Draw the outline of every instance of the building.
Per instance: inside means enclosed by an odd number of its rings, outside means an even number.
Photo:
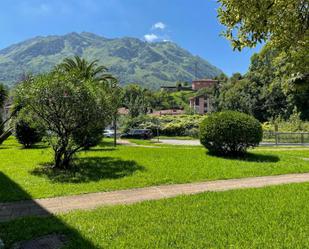
[[[198,79],[200,80],[196,80],[192,81],[192,90],[197,91],[201,89],[211,87],[218,83],[218,81],[217,80],[207,79]]]
[[[212,102],[210,97],[206,94],[200,94],[189,99],[190,103],[190,107],[193,111],[195,113],[200,114],[202,115],[206,113],[210,113],[212,110]],[[211,87],[218,83],[218,81],[217,80],[207,79],[201,79],[199,80],[194,80],[192,83],[192,90],[197,92],[199,90]]]
[[[0,108],[0,124],[4,121],[8,119],[9,119],[11,114],[10,113],[12,110],[13,106],[12,101],[13,103],[13,99],[11,97],[9,100],[5,102],[4,106],[1,110]],[[1,119],[2,117],[2,121]]]

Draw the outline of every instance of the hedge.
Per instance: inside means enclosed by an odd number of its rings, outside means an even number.
[[[205,118],[202,122],[200,126],[200,141],[209,151],[211,153],[222,155],[240,155],[244,154],[249,147],[253,147],[258,145],[262,139],[263,134],[262,127],[259,121],[252,116],[242,113],[234,111],[226,111],[222,112],[210,114],[207,118]]]

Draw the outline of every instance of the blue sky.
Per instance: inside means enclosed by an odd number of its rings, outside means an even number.
[[[38,35],[48,35],[87,31],[96,33],[109,38],[128,36],[143,39],[150,41],[171,40],[192,53],[200,56],[221,69],[230,76],[234,72],[246,73],[252,53],[259,51],[260,47],[253,49],[247,49],[242,52],[234,52],[227,40],[219,34],[225,28],[219,24],[216,15],[217,2],[212,0],[1,0],[0,19],[0,50],[10,45]]]

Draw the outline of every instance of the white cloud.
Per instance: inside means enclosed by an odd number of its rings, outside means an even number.
[[[144,35],[144,40],[148,42],[166,42],[171,40],[170,37],[169,33],[170,33],[167,29],[166,31],[167,25],[162,22],[158,22],[154,24],[153,24],[149,32],[149,33]]]
[[[166,28],[166,24],[165,24],[162,22],[159,22],[155,23],[152,27],[152,29],[159,29],[164,30]]]
[[[159,39],[160,38],[156,35],[152,33],[153,34],[148,34],[144,35],[144,39],[148,42],[153,42]]]

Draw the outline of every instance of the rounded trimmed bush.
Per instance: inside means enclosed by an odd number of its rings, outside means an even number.
[[[203,145],[208,149],[210,153],[221,155],[227,155],[231,156],[236,155],[240,155],[244,154],[249,147],[255,147],[261,142],[263,133],[262,126],[259,121],[252,116],[242,113],[234,111],[225,111],[211,114],[205,118],[202,122],[200,126],[200,140]]]
[[[21,119],[17,121],[15,125],[15,129],[16,137],[19,143],[23,145],[26,148],[31,148],[34,144],[42,141],[43,135],[43,131],[34,125],[32,125],[28,122],[22,119]]]

